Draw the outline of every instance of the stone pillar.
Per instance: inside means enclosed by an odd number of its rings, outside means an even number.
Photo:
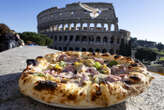
[[[66,30],[65,25],[66,24],[62,24],[63,31],[65,31]]]
[[[108,31],[111,31],[111,24],[108,24]]]
[[[80,23],[80,30],[83,30],[83,23]]]
[[[53,31],[56,31],[56,25],[53,25]]]
[[[71,24],[68,24],[68,29],[70,32],[71,28]]]
[[[87,29],[90,30],[90,23],[87,23]]]
[[[57,31],[61,31],[59,29],[59,26],[61,25],[57,24]]]
[[[94,30],[97,30],[97,23],[94,23]]]
[[[115,31],[118,31],[118,24],[115,24]]]
[[[77,23],[74,23],[74,30],[77,30]]]
[[[103,32],[104,30],[104,23],[101,23],[101,26]]]

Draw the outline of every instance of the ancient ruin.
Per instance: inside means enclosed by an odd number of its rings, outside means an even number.
[[[66,7],[65,8],[61,8],[55,7],[45,10],[38,14],[37,18],[38,20],[38,31],[39,33],[47,35],[52,38],[54,42],[52,47],[55,49],[60,50],[66,51],[67,50],[86,51],[107,52],[114,53],[118,53],[119,51],[119,47],[122,40],[124,43],[128,43],[130,39],[130,32],[122,29],[119,29],[118,23],[118,19],[116,16],[113,5],[110,3],[89,2],[91,3],[84,3],[87,5],[91,7],[100,9],[104,8],[107,10],[102,11],[98,17],[94,18],[90,17],[90,12],[86,10],[79,6],[79,3],[74,3],[66,5]]]

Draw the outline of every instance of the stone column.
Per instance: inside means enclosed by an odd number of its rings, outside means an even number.
[[[66,24],[62,24],[63,31],[65,31],[66,30],[65,25]]]
[[[118,24],[115,24],[115,31],[118,31]]]
[[[90,23],[87,23],[87,27],[88,25],[87,29],[90,30]]]
[[[77,23],[74,23],[74,30],[77,30]]]
[[[80,30],[83,30],[83,23],[80,23]]]
[[[71,28],[71,25],[69,23],[68,25],[68,29],[70,32]]]
[[[108,24],[108,31],[111,31],[111,24]]]
[[[97,30],[97,23],[94,23],[94,30]]]
[[[101,26],[103,32],[104,30],[104,23],[101,23]]]
[[[61,31],[59,29],[59,26],[61,25],[57,24],[57,31]]]
[[[53,25],[53,31],[56,31],[56,25]]]

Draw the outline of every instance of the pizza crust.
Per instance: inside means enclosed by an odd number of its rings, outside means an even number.
[[[29,65],[27,67],[22,73],[22,74],[19,80],[19,84],[20,90],[24,95],[32,97],[34,99],[39,101],[50,105],[68,108],[90,108],[105,107],[122,102],[123,101],[132,96],[133,96],[137,95],[141,93],[147,88],[148,88],[153,77],[148,74],[146,69],[143,65],[136,63],[139,65],[135,65],[134,66],[135,62],[133,59],[121,56],[106,54],[95,53],[94,56],[92,53],[86,52],[74,52],[68,51],[70,52],[60,52],[53,54],[49,54],[44,57],[40,57],[36,58],[38,64],[37,66]],[[44,70],[51,64],[56,62],[62,54],[66,54],[85,57],[92,56],[100,57],[104,59],[113,60],[115,60],[121,64],[127,63],[129,64],[133,64],[130,68],[131,72],[128,74],[127,79],[126,81],[118,81],[110,83],[103,83],[103,82],[99,84],[95,83],[92,83],[89,81],[83,86],[82,87],[72,82],[66,83],[61,82],[59,78],[55,78],[50,75],[49,76],[41,77],[34,75],[35,71],[40,71],[40,72]]]

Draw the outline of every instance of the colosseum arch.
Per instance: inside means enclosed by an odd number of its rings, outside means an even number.
[[[79,30],[80,30],[80,23],[77,23],[76,25],[76,29]]]
[[[83,25],[83,30],[87,30],[88,25],[89,24],[85,23]]]
[[[108,50],[104,49],[103,48],[102,53],[106,53],[107,51]]]
[[[97,48],[95,51],[98,52],[100,52],[100,49]]]
[[[89,52],[93,52],[93,49],[91,48],[88,49]]]
[[[65,47],[64,46],[63,51],[67,51],[67,47]]]
[[[62,36],[59,36],[59,41],[62,41]]]
[[[55,35],[54,40],[57,41],[57,36],[56,37]]]
[[[96,27],[97,30],[102,30],[102,24],[100,23],[98,23]]]
[[[69,30],[69,28],[68,24],[65,24],[65,30]]]
[[[69,40],[70,42],[73,41],[74,36],[72,35],[70,35]]]
[[[94,30],[95,24],[94,23],[90,23],[90,30]]]
[[[116,53],[119,54],[119,49],[118,50],[117,48]]]
[[[62,47],[57,48],[62,51]]]
[[[75,51],[79,51],[81,49],[77,47],[76,46]]]
[[[105,36],[103,39],[103,43],[107,43],[108,42],[108,38]]]
[[[67,41],[68,37],[66,34],[64,37],[64,41]]]
[[[82,52],[85,52],[86,50],[86,48],[82,48]]]
[[[108,24],[105,23],[104,26],[105,29],[103,30],[108,31],[109,27],[108,29]]]
[[[111,49],[109,50],[110,54],[114,54],[114,49]]]
[[[114,36],[112,36],[110,42],[112,45],[114,42]]]
[[[80,41],[80,36],[78,35],[76,35],[75,41]]]
[[[98,36],[97,35],[96,40],[97,43],[101,42],[101,40],[100,36]]]
[[[63,28],[62,24],[59,24],[59,25],[58,29],[61,30],[62,30],[62,26]]]
[[[87,40],[87,36],[82,36],[81,42],[86,42]]]
[[[121,43],[120,42],[120,38],[118,36],[117,40],[117,44]]]
[[[73,48],[71,47],[69,47],[69,51],[73,51]]]
[[[95,27],[100,28],[102,27],[101,23],[97,23],[97,26]]]

